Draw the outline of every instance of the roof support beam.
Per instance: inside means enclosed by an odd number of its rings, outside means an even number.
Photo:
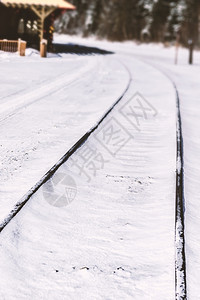
[[[36,6],[32,5],[30,7],[33,12],[38,16],[39,20],[39,30],[40,40],[44,39],[43,38],[44,29],[44,25],[45,19],[57,8],[55,7],[51,7],[43,6],[38,9]]]

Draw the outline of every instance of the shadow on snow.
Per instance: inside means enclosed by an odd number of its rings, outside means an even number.
[[[91,47],[74,44],[68,43],[70,44],[59,44],[55,43],[54,45],[53,43],[53,52],[56,53],[67,53],[81,55],[103,55],[114,54],[114,52],[108,51],[94,47]]]

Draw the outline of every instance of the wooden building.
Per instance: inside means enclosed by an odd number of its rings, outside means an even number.
[[[39,47],[39,43],[43,38],[48,40],[48,45],[51,46],[52,39],[54,30],[53,25],[54,21],[59,15],[67,10],[73,10],[76,8],[71,4],[63,0],[0,0],[0,39],[16,40],[16,39],[20,38],[27,41],[28,46],[31,46],[37,48]]]

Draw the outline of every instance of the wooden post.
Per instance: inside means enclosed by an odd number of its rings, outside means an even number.
[[[42,39],[40,43],[40,56],[43,57],[47,57],[47,40],[43,39]]]
[[[21,40],[22,39],[18,39],[18,52],[20,56],[25,56],[26,44],[26,42]]]
[[[41,13],[41,26],[40,37],[40,41],[44,40],[43,39],[44,33],[44,28],[45,14],[45,8],[46,7],[42,6]]]
[[[20,49],[21,39],[19,37],[18,42],[18,52],[20,56]]]
[[[24,41],[21,41],[20,44],[20,56],[25,56],[26,44],[28,44]]]
[[[176,39],[176,43],[175,48],[176,48],[175,51],[175,64],[179,63],[178,62],[178,52],[180,44],[180,33],[177,33]]]
[[[194,45],[193,40],[188,40],[189,50],[189,64],[193,64],[193,55]]]
[[[55,7],[42,6],[39,10],[37,7],[37,6],[32,5],[31,8],[33,11],[38,17],[40,22],[40,26],[39,31],[40,41],[42,41],[44,36],[44,24],[45,20],[48,16],[49,15],[55,10]]]

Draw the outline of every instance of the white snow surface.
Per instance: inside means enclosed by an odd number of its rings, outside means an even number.
[[[200,187],[199,183],[200,173],[200,124],[200,86],[199,81],[200,55],[200,51],[194,51],[194,61],[193,65],[188,65],[189,51],[184,48],[179,48],[178,53],[178,64],[174,65],[175,55],[175,47],[163,47],[163,45],[145,44],[138,45],[132,42],[120,43],[111,43],[96,41],[93,37],[89,41],[79,38],[78,40],[74,37],[77,43],[86,43],[92,45],[97,45],[101,46],[106,45],[106,49],[113,50],[127,55],[133,56],[159,69],[167,75],[176,85],[179,93],[183,134],[184,154],[184,181],[185,203],[185,224],[186,256],[187,296],[189,300],[200,299],[200,287],[199,283],[200,273],[200,235],[199,230],[200,226],[199,207],[199,201]],[[62,42],[64,36],[56,36],[57,42]]]
[[[187,281],[189,299],[199,299],[198,282],[199,267],[198,262],[199,228],[197,187],[199,142],[198,131],[192,131],[194,125],[198,128],[197,74],[199,66],[188,66],[186,62],[187,56],[186,50],[180,49],[179,65],[173,66],[174,48],[164,48],[160,45],[137,45],[133,43],[112,43],[65,36],[56,36],[56,42],[73,42],[117,51],[116,55],[100,56],[82,56],[66,55],[44,59],[39,58],[36,52],[28,51],[29,56],[23,58],[8,54],[0,53],[2,91],[0,105],[0,124],[2,140],[0,150],[1,157],[0,216],[2,221],[13,206],[76,141],[95,124],[126,88],[129,79],[128,68],[132,78],[131,86],[125,96],[84,145],[72,156],[72,160],[79,160],[84,149],[91,149],[106,160],[95,173],[92,168],[88,169],[90,177],[80,175],[70,160],[63,165],[54,176],[56,181],[59,174],[69,175],[76,181],[77,193],[73,202],[63,207],[57,207],[46,201],[45,191],[52,191],[48,182],[37,192],[20,212],[0,234],[0,268],[2,276],[0,284],[0,298],[5,299],[169,299],[175,299],[175,264],[174,260],[175,208],[176,132],[176,98],[174,88],[168,78],[149,64],[153,64],[171,76],[180,88],[184,141],[185,168],[186,226]],[[129,108],[127,103],[138,91],[147,101],[148,114],[145,118],[140,118],[140,131],[136,131],[136,124],[131,123],[129,117],[125,117],[121,112]],[[116,144],[106,146],[102,133],[109,122],[123,128],[122,139],[130,138],[115,155],[111,155],[116,148]],[[192,144],[196,150],[191,152]]]
[[[79,139],[100,119],[105,112],[125,89],[129,80],[129,76],[125,68],[117,60],[98,56],[84,57],[69,55],[64,58],[50,58],[43,60],[37,56],[21,58],[14,55],[8,56],[8,60],[1,60],[1,82],[2,90],[0,102],[1,149],[0,154],[1,158],[0,187],[0,222],[6,217],[13,206],[75,143]]]

